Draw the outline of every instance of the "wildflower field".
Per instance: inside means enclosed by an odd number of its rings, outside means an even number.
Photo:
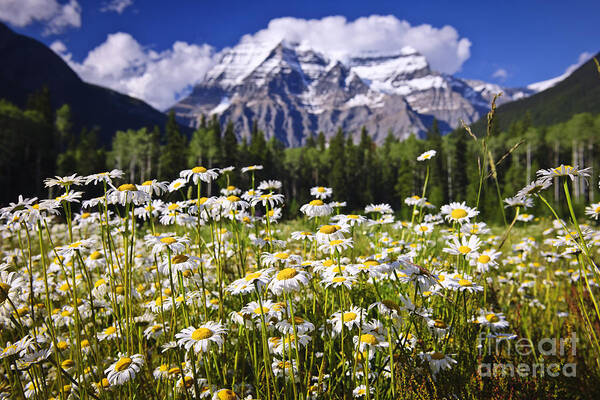
[[[592,398],[599,392],[600,326],[597,255],[600,232],[594,227],[600,204],[591,204],[583,215],[576,215],[569,196],[572,179],[594,179],[586,169],[568,166],[538,171],[537,180],[505,201],[508,225],[489,226],[480,218],[476,203],[429,204],[426,178],[422,192],[404,200],[412,219],[398,220],[389,204],[369,204],[359,213],[345,210],[345,203],[328,186],[311,189],[313,200],[302,206],[296,219],[281,221],[287,199],[279,192],[281,181],[260,179],[261,165],[241,169],[250,187],[239,188],[228,184],[234,168],[210,169],[199,166],[182,172],[173,182],[148,181],[138,184],[125,181],[120,170],[85,176],[56,177],[44,181],[54,193],[51,199],[22,198],[1,209],[2,231],[0,278],[0,399],[256,399],[547,398]],[[544,195],[552,184],[564,191],[569,214],[559,215]],[[535,202],[546,204],[549,217],[533,217],[524,211]],[[427,172],[435,151],[422,153],[419,165]]]

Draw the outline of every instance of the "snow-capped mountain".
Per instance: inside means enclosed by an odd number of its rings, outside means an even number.
[[[366,127],[375,141],[380,143],[390,131],[399,138],[404,138],[413,133],[422,135],[435,117],[444,133],[459,125],[461,119],[468,123],[477,119],[487,112],[494,94],[503,91],[499,104],[532,94],[530,89],[505,89],[493,84],[471,80],[465,80],[431,70],[427,60],[414,49],[407,47],[393,54],[364,53],[359,56],[340,60],[297,44],[281,42],[274,47],[245,43],[223,51],[218,62],[194,88],[191,94],[173,107],[180,121],[192,127],[198,126],[201,115],[219,114],[220,122],[233,121],[238,135],[249,136],[253,121],[270,137],[274,135],[288,146],[300,146],[311,133],[323,132],[329,138],[341,127],[346,132],[357,135],[362,126]]]

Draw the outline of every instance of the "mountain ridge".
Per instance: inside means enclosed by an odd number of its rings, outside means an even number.
[[[64,104],[70,104],[74,125],[78,129],[84,126],[91,128],[98,126],[100,134],[99,140],[105,144],[109,144],[112,137],[117,130],[134,129],[156,125],[164,126],[168,117],[141,100],[125,95],[113,90],[85,82],[72,70],[64,60],[44,44],[34,39],[14,32],[4,24],[0,22],[0,54],[3,61],[0,65],[0,98],[4,98],[20,107],[26,106],[28,95],[47,86],[50,92],[53,110]]]
[[[339,127],[357,136],[362,126],[366,126],[376,142],[382,142],[390,131],[402,140],[412,133],[423,135],[435,117],[444,133],[450,132],[462,120],[472,123],[487,112],[494,90],[505,90],[497,85],[463,79],[433,71],[425,58],[413,48],[407,47],[393,53],[365,53],[342,60],[316,51],[302,45],[281,41],[272,47],[243,43],[223,51],[217,63],[193,89],[189,96],[181,100],[171,108],[181,123],[196,128],[204,115],[218,114],[222,123],[232,120],[239,139],[249,136],[253,120],[257,120],[259,128],[265,131],[267,137],[275,136],[288,146],[301,146],[310,134],[322,131],[330,138]],[[530,95],[532,91],[524,89],[510,89],[510,96],[505,96],[501,102]]]

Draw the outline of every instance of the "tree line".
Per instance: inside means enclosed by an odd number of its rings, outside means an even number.
[[[254,124],[249,138],[238,139],[232,123],[220,124],[216,116],[203,118],[190,138],[181,133],[172,112],[164,128],[157,126],[116,132],[109,149],[99,146],[96,129],[83,129],[80,133],[72,132],[70,109],[67,104],[53,112],[49,107],[48,93],[43,91],[33,95],[24,111],[5,101],[0,101],[0,137],[3,143],[2,150],[0,183],[5,189],[0,200],[3,204],[15,200],[18,194],[44,196],[45,192],[40,184],[45,176],[77,173],[83,175],[113,168],[123,169],[129,182],[139,182],[149,179],[173,180],[181,170],[200,165],[210,168],[234,166],[237,170],[229,176],[231,184],[244,188],[249,186],[249,177],[240,173],[240,167],[256,164],[265,166],[257,175],[257,179],[280,179],[283,184],[283,192],[289,199],[285,213],[297,216],[298,208],[310,200],[309,189],[317,185],[333,187],[335,200],[347,202],[346,211],[359,209],[370,203],[387,202],[405,218],[411,210],[404,203],[404,198],[421,193],[426,171],[425,163],[417,161],[418,154],[433,149],[438,153],[429,163],[428,201],[438,206],[453,201],[465,201],[470,205],[476,204],[481,173],[485,176],[479,199],[479,207],[487,220],[503,221],[499,198],[511,197],[521,188],[534,179],[536,170],[565,164],[592,167],[592,181],[577,180],[573,182],[574,199],[579,207],[599,199],[597,181],[600,159],[595,156],[600,144],[600,116],[587,113],[573,115],[568,121],[547,127],[535,127],[528,116],[501,132],[492,125],[486,145],[497,173],[498,186],[493,180],[490,165],[481,157],[480,144],[462,128],[442,137],[435,121],[423,139],[412,135],[400,142],[391,132],[380,145],[374,143],[366,129],[362,129],[356,143],[351,134],[340,129],[327,141],[323,132],[308,136],[304,147],[287,148],[274,137],[267,140],[265,134]],[[551,193],[554,200],[560,202],[561,191]],[[475,136],[483,136],[486,132],[474,132]]]

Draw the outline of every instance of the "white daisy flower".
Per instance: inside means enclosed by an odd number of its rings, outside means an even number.
[[[223,337],[227,330],[219,323],[210,321],[197,328],[197,329],[192,326],[184,329],[179,333],[175,335],[179,346],[188,350],[193,349],[195,353],[207,352],[211,344],[215,344],[220,348],[224,342],[224,337]]]
[[[112,385],[121,385],[134,379],[137,373],[139,373],[145,362],[144,357],[140,354],[136,354],[129,356],[119,353],[119,359],[104,371],[111,386]]]
[[[269,289],[276,295],[280,295],[284,290],[289,293],[299,290],[303,286],[307,285],[310,280],[311,274],[296,267],[288,267],[281,270],[274,276],[269,285]]]
[[[218,178],[218,169],[207,169],[202,166],[197,166],[188,170],[184,170],[180,172],[180,177],[188,181],[192,180],[194,184],[198,185],[198,181],[210,182]]]
[[[310,194],[315,197],[319,199],[323,200],[331,196],[332,194],[332,189],[327,187],[319,186],[315,187],[310,188]]]
[[[434,157],[437,153],[435,150],[430,150],[423,153],[417,157],[417,161],[425,161],[430,159]]]

